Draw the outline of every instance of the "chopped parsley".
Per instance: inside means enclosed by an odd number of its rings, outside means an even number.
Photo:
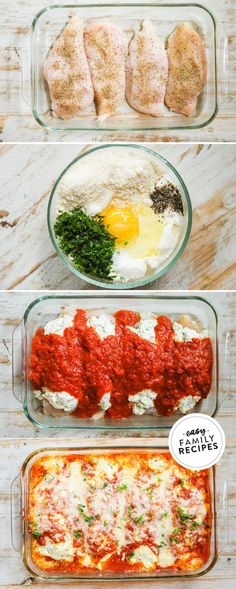
[[[141,523],[143,520],[143,515],[141,515],[139,516],[135,518],[134,517],[134,522],[137,523]]]
[[[82,272],[98,277],[112,280],[111,272],[112,268],[112,259],[115,249],[115,238],[107,230],[101,217],[92,218],[85,214],[80,207],[76,207],[72,211],[59,213],[54,224],[54,228],[55,234],[58,239],[59,245],[63,252],[72,259],[76,268]]]
[[[35,530],[32,532],[33,537],[36,539],[40,538],[41,534],[42,535],[39,531]]]
[[[123,483],[117,486],[117,491],[121,491],[129,489],[128,488],[128,487],[126,483]]]
[[[73,532],[73,536],[77,539],[81,538],[83,536],[82,532],[75,530]]]
[[[159,547],[164,547],[168,545],[163,541],[161,541],[159,545]]]
[[[129,562],[134,555],[134,551],[132,552],[131,553],[127,555],[127,559]]]
[[[89,524],[89,528],[91,526],[93,521],[96,516],[88,515],[84,512],[85,506],[79,503],[78,508],[85,522]]]
[[[43,534],[41,534],[38,529],[38,524],[34,522],[32,522],[31,525],[31,529],[33,537],[36,539],[41,538],[39,537]]]
[[[107,487],[108,486],[108,482],[104,482],[103,487],[103,489]]]
[[[198,527],[199,527],[200,524],[195,520],[191,525],[189,529],[191,530],[189,531],[193,531]]]
[[[168,512],[163,512],[161,515],[161,520],[167,517],[168,516]]]
[[[182,508],[178,507],[177,510],[179,518],[182,524],[182,525],[186,526],[189,520],[193,519],[194,516],[191,514],[186,514],[183,510]]]

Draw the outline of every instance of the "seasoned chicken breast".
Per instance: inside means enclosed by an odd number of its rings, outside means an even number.
[[[206,53],[203,39],[200,36],[190,25],[183,23],[177,27],[175,31],[170,36],[168,42],[169,76],[167,86],[165,101],[166,105],[172,110],[190,117],[196,109],[198,97],[203,91],[206,80],[207,68]]]
[[[163,112],[164,100],[168,75],[168,58],[163,43],[158,37],[152,25],[149,21],[143,21],[139,31],[135,33],[130,43],[129,48],[128,57],[126,63],[126,97],[129,104],[137,111],[154,116],[160,116]]]
[[[44,67],[44,74],[49,86],[49,89],[52,102],[52,109],[54,117],[59,117],[63,119],[69,119],[79,114],[82,109],[86,109],[94,100],[94,94],[90,71],[85,52],[84,45],[84,28],[83,21],[73,17],[56,40],[47,57]]]
[[[122,100],[125,98],[125,60],[127,52],[127,45],[125,37],[120,29],[113,24],[106,22],[95,22],[88,25],[85,30],[85,48],[91,71],[95,95],[95,100],[97,108],[97,112],[99,116],[105,117],[116,113]]]

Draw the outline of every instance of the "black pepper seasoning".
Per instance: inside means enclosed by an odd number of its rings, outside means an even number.
[[[166,184],[160,187],[156,186],[154,190],[151,194],[150,197],[153,203],[152,206],[156,214],[163,214],[167,208],[168,208],[177,213],[184,215],[183,203],[181,195],[178,189],[174,185],[168,182]]]

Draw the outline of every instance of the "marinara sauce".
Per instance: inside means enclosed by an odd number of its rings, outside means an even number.
[[[158,316],[155,330],[156,344],[140,337],[127,327],[136,325],[140,318],[139,314],[131,311],[119,311],[114,315],[116,326],[115,334],[101,340],[93,328],[87,325],[85,311],[79,309],[76,314],[73,325],[65,329],[63,336],[55,334],[44,335],[44,328],[38,329],[33,339],[30,361],[30,380],[35,389],[46,387],[55,392],[65,391],[78,399],[78,407],[74,413],[81,417],[92,417],[99,409],[99,401],[106,392],[111,394],[111,407],[105,414],[112,418],[125,418],[133,412],[128,397],[145,389],[150,389],[157,393],[155,404],[158,413],[167,416],[172,414],[181,399],[187,395],[198,396],[206,398],[211,389],[213,356],[212,344],[210,338],[196,339],[186,342],[178,342],[174,340],[174,332],[171,320],[166,316]]]

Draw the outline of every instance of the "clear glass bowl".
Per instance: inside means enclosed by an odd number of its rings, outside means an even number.
[[[179,259],[185,248],[190,235],[192,223],[192,207],[190,197],[186,186],[180,175],[171,163],[158,153],[144,146],[132,144],[108,144],[95,147],[81,154],[69,164],[56,181],[49,200],[47,217],[49,233],[54,247],[58,255],[66,266],[71,271],[78,277],[89,283],[103,288],[116,289],[124,289],[137,288],[148,284],[156,280],[169,271]],[[54,230],[54,226],[57,214],[57,193],[61,180],[70,168],[81,159],[89,156],[98,150],[111,149],[137,149],[145,152],[160,162],[160,167],[163,171],[168,173],[169,178],[177,187],[181,193],[184,210],[184,216],[179,240],[173,251],[168,259],[164,261],[154,273],[147,275],[142,279],[138,280],[132,280],[125,282],[113,282],[80,272],[74,265],[72,260],[60,249]]]

